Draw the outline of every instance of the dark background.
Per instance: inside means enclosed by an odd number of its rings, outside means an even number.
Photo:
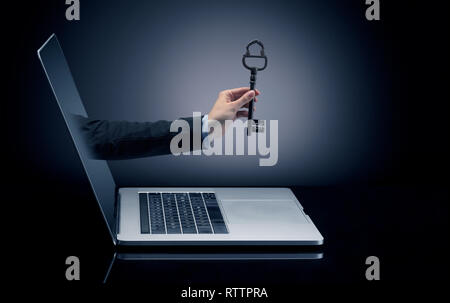
[[[113,251],[105,226],[35,51],[54,31],[59,37],[88,112],[101,118],[138,120],[175,118],[197,110],[207,112],[220,89],[247,84],[248,75],[239,64],[245,42],[256,36],[267,43],[270,69],[259,76],[257,84],[265,94],[258,108],[257,117],[280,120],[280,165],[264,170],[258,167],[256,160],[243,157],[197,159],[164,157],[110,163],[117,185],[234,186],[291,185],[326,240],[324,260],[314,262],[182,263],[161,262],[148,265],[152,269],[142,272],[143,266],[134,266],[128,277],[144,277],[156,283],[154,276],[160,276],[163,285],[212,284],[227,286],[232,280],[241,285],[272,286],[282,290],[286,285],[355,282],[364,285],[364,259],[370,255],[379,256],[382,263],[382,282],[438,282],[446,278],[448,270],[448,146],[448,25],[447,8],[440,1],[381,1],[381,21],[367,21],[364,16],[366,7],[363,0],[345,1],[250,2],[242,1],[178,3],[99,1],[81,1],[81,22],[66,22],[64,1],[18,3],[6,9],[2,51],[6,51],[6,93],[2,111],[5,189],[4,204],[14,209],[7,216],[8,255],[15,257],[7,264],[13,268],[11,279],[23,282],[30,265],[25,260],[37,260],[32,267],[37,276],[31,282],[56,282],[66,285],[64,259],[70,255],[80,256],[83,282],[100,283]],[[153,172],[159,163],[168,168],[159,176]],[[207,268],[215,269],[209,280],[203,278]],[[218,171],[219,178],[211,182],[212,167]],[[291,144],[289,135],[295,131],[295,139]]]

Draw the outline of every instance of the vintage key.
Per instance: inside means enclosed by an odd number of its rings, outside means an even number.
[[[258,71],[264,70],[267,66],[267,58],[264,51],[264,46],[262,42],[258,40],[252,40],[246,47],[246,51],[242,58],[242,62],[245,68],[249,69],[251,73],[250,76],[250,89],[253,90],[255,89],[256,77]],[[249,102],[248,115],[248,125],[247,134],[249,135],[253,132],[264,131],[264,125],[259,123],[258,124],[258,120],[253,120],[253,105],[254,101],[253,99]],[[247,58],[255,58],[264,59],[264,65],[261,67],[249,66],[246,61]],[[256,44],[261,47],[260,54],[258,55],[251,54],[249,49],[252,44]]]

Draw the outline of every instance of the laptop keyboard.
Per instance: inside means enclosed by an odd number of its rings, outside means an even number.
[[[221,211],[214,193],[179,193],[139,192],[140,221],[141,234],[224,234],[228,233]]]

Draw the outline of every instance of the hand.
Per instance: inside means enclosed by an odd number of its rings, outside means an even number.
[[[208,115],[208,120],[215,120],[221,123],[223,131],[226,131],[224,126],[226,120],[233,120],[233,121],[237,118],[248,117],[248,109],[249,103],[254,97],[254,102],[257,102],[257,98],[256,96],[260,95],[259,90],[252,90],[248,87],[240,87],[242,88],[237,88],[225,90],[220,92],[216,101],[213,107]],[[255,111],[255,105],[252,110]]]

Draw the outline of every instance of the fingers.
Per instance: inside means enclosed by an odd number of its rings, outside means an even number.
[[[249,108],[249,103],[245,103],[247,104],[245,104],[240,108]],[[258,100],[258,99],[256,96],[254,99],[255,104],[257,102]]]
[[[255,97],[255,91],[251,90],[252,91],[249,91],[244,94],[238,99],[234,102],[236,107],[239,108],[240,108],[247,104]]]
[[[239,110],[236,114],[236,118],[247,118],[248,116],[248,110],[241,110],[240,112]],[[256,107],[254,107],[253,110],[254,113],[256,111]]]
[[[244,111],[246,110],[242,111],[238,111],[236,114],[236,118],[241,118],[248,117],[248,111]]]
[[[234,94],[235,100],[239,98],[245,93],[249,91],[249,90],[246,91],[240,94]],[[256,94],[256,96],[260,95],[260,91],[258,89],[254,89],[254,90]]]
[[[245,93],[249,91],[251,89],[248,87],[239,87],[241,88],[237,88],[229,89],[229,91],[233,96],[236,99],[243,95]]]
[[[246,92],[239,94],[233,94],[233,100],[237,100],[238,99],[244,94],[250,90],[247,90]],[[253,91],[255,91],[255,95],[257,96],[260,95],[260,91],[256,89]]]
[[[251,89],[248,87],[239,87],[241,88],[236,88],[228,90],[231,95],[233,100],[237,100],[239,98],[244,94],[248,92]],[[260,95],[260,91],[257,89],[255,89],[256,96]]]

